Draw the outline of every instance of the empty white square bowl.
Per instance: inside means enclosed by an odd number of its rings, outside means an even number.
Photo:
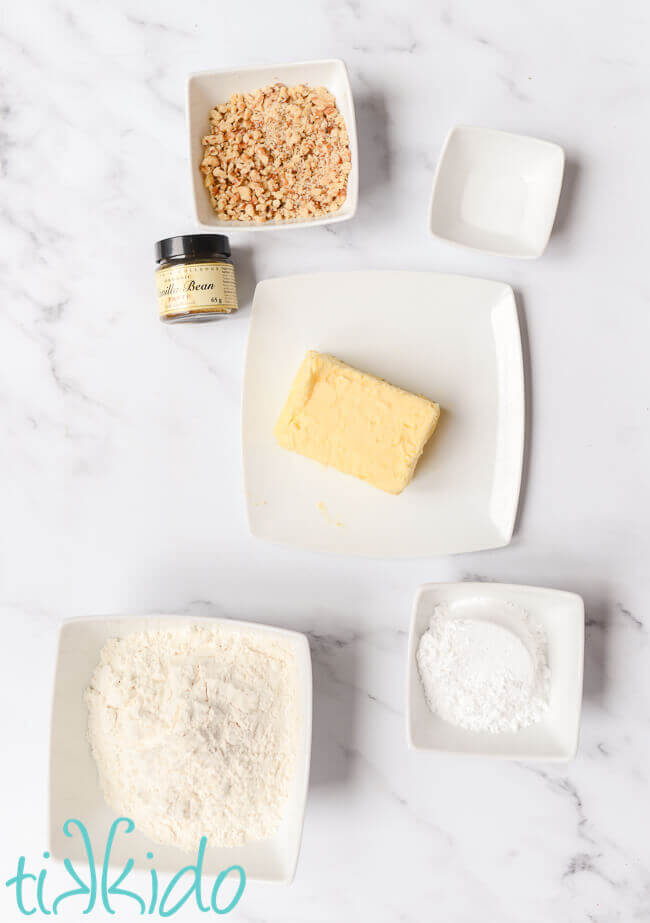
[[[407,677],[407,740],[412,749],[523,760],[567,761],[573,758],[577,750],[582,696],[584,647],[584,605],[581,597],[573,593],[551,589],[507,584],[462,582],[445,584],[428,584],[419,588],[414,604],[409,635]],[[546,635],[550,678],[550,697],[548,709],[538,723],[511,733],[472,732],[446,722],[433,713],[427,705],[416,659],[417,648],[436,606],[446,604],[453,617],[454,611],[470,601],[476,604],[475,609],[495,609],[490,603],[512,603],[522,608],[542,626]]]
[[[70,818],[79,818],[87,828],[92,843],[103,849],[109,829],[116,816],[105,802],[87,737],[87,711],[84,694],[99,659],[100,650],[108,639],[138,632],[185,627],[193,624],[223,626],[234,631],[259,633],[279,640],[295,652],[298,675],[296,690],[299,716],[298,747],[296,771],[281,827],[274,837],[233,848],[209,848],[205,853],[204,873],[212,878],[231,865],[242,865],[248,879],[288,883],[293,879],[299,854],[309,776],[312,726],[312,676],[310,651],[306,635],[262,624],[224,619],[161,615],[157,616],[94,617],[66,620],[60,628],[51,726],[49,806],[50,850],[55,859],[70,858],[75,865],[85,859],[85,853],[79,837],[69,838],[63,834],[63,823]],[[156,869],[172,875],[194,859],[176,847],[157,845],[137,830],[127,836],[117,834],[111,856],[117,868],[122,867],[129,858],[134,858],[135,868],[151,869],[152,863],[145,858],[148,850],[154,852]]]
[[[562,182],[565,159],[563,149],[556,144],[526,136],[496,130],[457,125],[449,134],[443,147],[434,179],[429,218],[429,231],[435,237],[491,254],[522,258],[537,258],[544,252],[554,223]]]
[[[209,228],[254,231],[325,225],[350,219],[356,212],[358,200],[359,170],[356,122],[353,98],[345,63],[337,58],[272,66],[231,69],[193,74],[189,77],[187,88],[187,117],[191,178],[195,216],[201,226]],[[303,83],[313,87],[324,86],[332,93],[347,127],[351,157],[351,170],[348,178],[347,195],[343,205],[337,212],[316,218],[269,221],[261,223],[247,221],[225,220],[218,218],[211,204],[199,167],[203,154],[202,137],[208,133],[210,109],[225,102],[235,92],[245,93],[277,82],[293,85]]]

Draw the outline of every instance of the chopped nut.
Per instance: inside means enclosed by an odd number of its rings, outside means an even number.
[[[220,218],[253,221],[314,217],[337,211],[345,201],[351,158],[346,126],[333,97],[326,88],[277,84],[245,94],[233,94],[227,102],[210,110],[210,132],[202,139],[205,151],[200,167],[212,205]]]

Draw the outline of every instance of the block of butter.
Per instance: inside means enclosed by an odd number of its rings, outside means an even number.
[[[275,437],[281,446],[366,481],[376,487],[393,494],[398,494],[409,484],[425,445],[436,428],[440,414],[439,405],[351,367],[331,356],[309,350],[301,365],[274,430]]]

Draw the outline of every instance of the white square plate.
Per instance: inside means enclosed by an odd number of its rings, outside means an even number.
[[[358,148],[354,103],[346,66],[342,60],[331,59],[270,66],[200,73],[189,76],[187,90],[187,117],[191,178],[195,216],[202,227],[230,230],[258,231],[321,225],[347,220],[353,217],[357,209],[359,177]],[[224,102],[235,92],[245,93],[281,81],[289,86],[304,83],[313,87],[324,86],[332,93],[347,127],[351,157],[351,170],[349,174],[346,199],[340,210],[325,217],[289,220],[280,220],[261,223],[219,219],[212,206],[199,169],[203,154],[202,137],[208,133],[210,109]]]
[[[473,551],[507,544],[511,538],[519,494],[524,436],[524,382],[518,316],[511,288],[501,283],[436,273],[362,272],[318,274],[263,281],[256,288],[249,338],[243,397],[243,455],[250,531],[263,538],[319,550],[374,555],[411,556]],[[272,432],[300,364],[308,348],[329,353],[355,367],[442,404],[440,424],[421,457],[413,481],[400,496],[389,495],[361,481],[279,447]]]
[[[206,875],[213,876],[233,864],[241,864],[249,880],[289,882],[293,879],[299,854],[310,767],[312,719],[312,680],[310,651],[306,636],[296,632],[255,623],[222,619],[163,616],[97,617],[68,620],[60,627],[50,741],[50,850],[54,858],[83,861],[85,854],[78,838],[64,837],[62,826],[68,818],[79,818],[86,826],[93,844],[105,843],[109,829],[116,816],[105,802],[87,737],[87,709],[83,696],[99,659],[100,650],[107,640],[135,632],[186,627],[192,624],[223,625],[234,631],[254,631],[280,640],[295,651],[298,673],[299,741],[296,772],[283,823],[275,837],[234,848],[211,848],[206,851],[204,867]],[[155,868],[166,873],[175,873],[194,859],[177,848],[155,844],[137,830],[127,836],[116,837],[113,853],[115,865],[123,867],[128,858],[134,858],[136,868],[151,868],[151,863],[146,858],[147,849],[155,852]]]
[[[412,749],[490,756],[523,760],[567,761],[574,757],[577,749],[582,695],[584,648],[584,605],[581,597],[573,593],[551,589],[514,585],[466,582],[460,583],[423,585],[417,592],[412,616],[408,649],[407,684],[407,740]],[[487,617],[492,617],[495,602],[513,602],[523,608],[541,625],[546,634],[551,677],[549,708],[541,722],[514,733],[495,734],[471,732],[447,723],[431,712],[426,702],[416,660],[417,645],[428,626],[435,607],[443,603],[448,605],[451,614],[470,602],[473,610],[484,610]]]
[[[494,130],[459,125],[450,132],[442,151],[434,180],[430,209],[429,228],[433,236],[493,254],[524,258],[540,257],[546,247],[554,221],[561,188],[564,166],[564,152],[559,145],[530,137]]]

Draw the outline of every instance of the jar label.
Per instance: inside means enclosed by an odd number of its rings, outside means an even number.
[[[171,265],[157,270],[156,277],[159,312],[161,317],[169,317],[177,315],[201,313],[226,314],[234,312],[238,309],[234,268],[230,263],[209,262]]]

